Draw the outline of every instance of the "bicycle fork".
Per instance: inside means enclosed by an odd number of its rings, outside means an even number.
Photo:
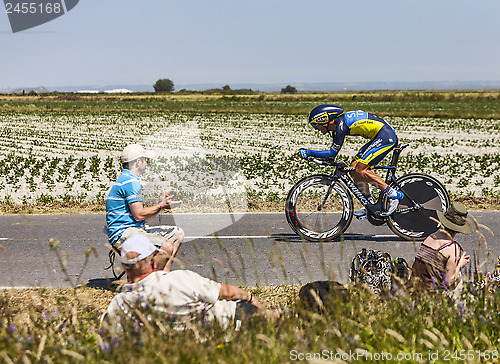
[[[317,209],[318,211],[322,211],[323,208],[330,195],[334,185],[336,181],[335,179],[329,186],[327,191],[320,204]]]

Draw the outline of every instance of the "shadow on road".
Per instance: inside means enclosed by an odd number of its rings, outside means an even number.
[[[351,234],[346,234],[330,242],[340,242],[343,240],[361,240],[369,242],[376,242],[383,243],[399,241],[407,241],[403,239],[396,236],[385,236],[373,235]],[[270,234],[270,238],[278,242],[306,243],[317,244],[308,241],[298,235],[294,234]]]
[[[122,282],[114,279],[108,278],[94,278],[96,279],[91,279],[87,282],[86,286],[91,288],[95,288],[113,291],[116,291],[119,285],[119,283],[123,283]]]

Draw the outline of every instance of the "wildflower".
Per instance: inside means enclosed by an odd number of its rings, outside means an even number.
[[[62,322],[59,326],[57,330],[61,330],[65,328],[67,326],[66,322]]]
[[[111,338],[111,343],[115,348],[119,346],[121,342],[121,341],[120,337],[116,336]]]
[[[103,351],[106,353],[109,353],[109,348],[110,350],[109,344],[105,342],[100,342],[98,345],[98,350]]]

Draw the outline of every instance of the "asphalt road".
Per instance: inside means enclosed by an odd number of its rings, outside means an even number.
[[[241,285],[270,285],[306,283],[315,280],[334,279],[343,283],[347,282],[351,259],[362,248],[378,249],[390,253],[392,257],[403,257],[412,264],[418,244],[398,239],[386,225],[375,227],[366,222],[354,219],[343,240],[326,243],[305,243],[291,232],[283,213],[252,213],[241,215],[216,214],[182,214],[162,217],[161,224],[167,224],[174,218],[176,223],[184,229],[187,237],[178,255],[179,262],[174,264],[174,269],[185,268],[226,283]],[[103,232],[104,215],[43,215],[17,216],[0,216],[0,287],[68,287],[79,284],[88,284],[94,286],[106,286],[113,274],[104,268],[108,265],[108,250]],[[477,257],[483,271],[493,269],[500,251],[497,237],[500,233],[500,211],[475,211],[470,214],[480,223],[488,227],[494,235],[485,228],[480,228],[485,236],[489,254],[486,258],[486,246],[477,232],[469,235],[458,234],[457,239],[468,253]],[[50,249],[49,238],[61,241],[57,250]],[[96,254],[92,253],[85,265],[86,253],[93,246]],[[151,225],[159,224],[158,217]]]

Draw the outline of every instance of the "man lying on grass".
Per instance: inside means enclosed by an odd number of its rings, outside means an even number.
[[[193,319],[209,321],[217,320],[223,327],[227,327],[240,317],[260,312],[273,314],[264,309],[261,304],[251,293],[232,285],[222,284],[203,277],[196,273],[188,270],[176,270],[172,272],[157,270],[156,262],[153,258],[158,250],[149,240],[146,236],[137,234],[129,238],[123,243],[121,253],[122,264],[130,283],[123,285],[122,292],[114,297],[107,310],[106,321],[123,315],[133,316],[136,309],[143,312],[148,310],[163,315],[173,320],[176,325]]]

